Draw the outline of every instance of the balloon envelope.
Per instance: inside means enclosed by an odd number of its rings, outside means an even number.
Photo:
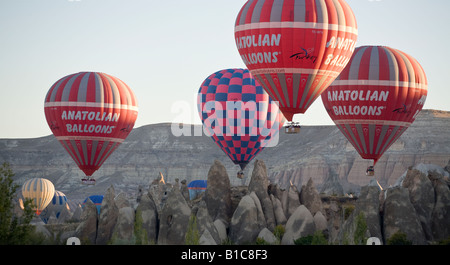
[[[354,50],[357,37],[357,25],[355,17],[349,5],[343,0],[286,0],[282,1],[266,0],[248,0],[242,8],[237,17],[235,25],[235,36],[236,44],[242,59],[254,76],[263,86],[272,99],[279,102],[281,110],[288,121],[292,121],[293,114],[304,113],[315,100],[331,83],[339,74],[347,64]]]
[[[49,126],[55,136],[71,156],[78,166],[87,176],[91,176],[126,138],[134,127],[138,112],[137,100],[132,90],[123,82],[117,78],[103,73],[91,72],[82,72],[63,77],[52,86],[45,97],[45,115]]]
[[[49,218],[51,217],[52,213],[55,213],[56,218],[59,218],[60,213],[62,212],[65,207],[68,207],[67,202],[67,198],[65,194],[60,191],[55,191],[54,195],[51,201],[45,209],[41,212],[40,216],[41,220],[45,223],[47,223]]]
[[[41,178],[33,178],[26,181],[22,186],[22,196],[26,199],[31,199],[32,201],[33,211],[39,216],[42,211],[46,208],[53,198],[55,193],[55,189],[53,183],[47,179]]]
[[[392,48],[379,46],[364,46],[356,49],[352,59],[340,75],[322,95],[322,100],[326,109],[332,120],[364,159],[373,159],[375,164],[382,155],[401,135],[413,122],[425,103],[428,89],[426,75],[420,64],[411,56],[401,51]]]
[[[189,194],[190,200],[191,200],[195,199],[198,195],[206,191],[207,185],[207,180],[194,180],[190,182],[187,187],[188,187]]]
[[[102,203],[104,196],[102,195],[91,195],[83,201],[82,206],[84,209],[84,206],[88,199],[89,199],[93,202],[97,209],[98,214],[100,214],[100,211]]]
[[[283,126],[284,118],[278,108],[277,104],[271,100],[268,95],[252,76],[247,69],[225,69],[217,72],[209,76],[202,84],[199,90],[198,97],[198,106],[199,114],[203,124],[204,130],[213,140],[228,156],[234,163],[240,165],[242,169],[262,150],[267,146],[277,144],[279,129]]]

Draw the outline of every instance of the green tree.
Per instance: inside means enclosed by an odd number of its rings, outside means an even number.
[[[387,245],[412,245],[412,241],[411,241],[407,239],[407,235],[404,232],[400,231],[395,232],[397,233],[392,234],[390,238],[387,241]]]
[[[368,227],[366,221],[365,216],[363,212],[361,212],[357,215],[356,220],[356,228],[354,234],[354,241],[355,245],[365,245],[366,241],[367,241],[366,232]]]
[[[10,164],[5,162],[0,167],[0,245],[23,245],[32,243],[34,235],[34,227],[30,223],[34,214],[31,205],[31,200],[24,201],[24,213],[22,217],[14,216],[14,205],[13,201],[18,185],[13,184],[13,178],[14,174],[10,166]]]
[[[328,245],[328,241],[325,237],[325,236],[322,231],[316,231],[313,236],[311,244],[314,245]]]
[[[188,226],[188,229],[185,238],[185,244],[188,245],[199,245],[200,236],[199,233],[197,225],[197,219],[195,215],[191,215],[190,218]]]
[[[136,245],[148,245],[149,243],[147,231],[143,228],[143,223],[142,212],[143,211],[140,210],[136,211],[135,220],[134,230],[134,234],[136,238]]]
[[[312,235],[311,235],[299,238],[294,241],[294,244],[297,245],[328,245],[328,242],[324,235],[322,231],[317,231]]]
[[[276,239],[277,244],[280,244],[283,236],[285,233],[285,228],[284,226],[280,224],[275,227],[274,232],[273,232],[277,240]]]

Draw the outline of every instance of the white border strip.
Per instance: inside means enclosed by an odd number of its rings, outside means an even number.
[[[262,22],[252,23],[241,25],[235,26],[235,32],[243,31],[248,30],[268,28],[270,29],[279,28],[290,28],[307,29],[330,30],[338,31],[342,31],[347,33],[358,34],[358,29],[353,27],[345,26],[334,24],[321,23],[311,22],[296,22],[286,21],[284,22]]]
[[[103,137],[85,136],[58,136],[55,138],[59,141],[68,140],[85,140],[100,141],[104,141],[117,142],[121,143],[125,140],[120,138],[107,137]]]
[[[249,71],[254,75],[267,74],[285,73],[294,74],[302,74],[321,75],[329,75],[333,77],[337,77],[340,73],[341,72],[326,70],[319,70],[315,69],[299,68],[266,68],[261,69],[254,69]]]
[[[332,86],[351,86],[355,85],[368,86],[385,86],[404,87],[409,87],[428,90],[427,89],[427,85],[425,84],[409,82],[405,82],[386,80],[335,80],[332,84]]]
[[[375,120],[355,119],[344,119],[342,120],[334,120],[334,122],[336,125],[341,124],[363,124],[361,125],[367,124],[382,125],[397,126],[408,127],[413,123],[409,122],[405,122],[388,120]]]
[[[138,111],[138,107],[136,106],[120,104],[105,103],[91,102],[67,102],[63,101],[65,102],[45,102],[44,106],[47,107],[86,107],[107,108],[121,109]]]

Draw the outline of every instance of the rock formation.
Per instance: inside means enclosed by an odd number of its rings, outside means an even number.
[[[297,188],[295,185],[291,185],[286,193],[286,191],[285,190],[282,194],[281,203],[282,201],[282,206],[285,212],[285,216],[289,219],[291,215],[295,212],[297,208],[301,205],[299,197],[299,193]]]
[[[230,227],[229,237],[231,241],[237,244],[247,244],[251,243],[255,241],[259,233],[265,226],[265,221],[264,214],[260,202],[258,198],[254,192],[249,195],[247,195],[242,198],[237,208],[232,217]]]
[[[276,237],[269,229],[265,228],[263,228],[258,235],[257,238],[259,238],[263,240],[269,244],[274,245],[278,243],[278,239]]]
[[[422,229],[422,226],[413,206],[409,199],[409,191],[405,188],[397,186],[388,190],[387,193],[384,205],[384,221],[383,225],[385,238],[388,239],[394,234],[398,232],[405,233],[408,239],[414,243],[412,244],[417,244],[421,245],[425,244],[425,235]]]
[[[98,229],[96,241],[96,244],[101,245],[106,245],[111,238],[113,234],[113,230],[117,222],[119,214],[118,207],[117,207],[114,199],[115,197],[115,191],[113,186],[111,185],[106,192],[102,202],[101,209],[98,222]]]
[[[347,219],[343,223],[339,230],[339,234],[336,241],[331,241],[340,244],[365,244],[365,242],[355,242],[355,234],[359,228],[358,229],[358,224],[361,228],[361,222],[365,224],[365,231],[363,231],[363,235],[367,238],[372,237],[376,237],[382,240],[383,236],[381,231],[380,212],[380,199],[379,201],[380,192],[379,187],[369,186],[362,187],[360,195],[355,204],[355,208]]]
[[[89,198],[84,205],[83,211],[81,215],[81,222],[76,229],[75,236],[79,238],[82,242],[82,244],[95,244],[97,235],[97,227],[98,217],[97,210],[95,206]]]
[[[409,198],[415,210],[417,216],[421,224],[427,240],[432,240],[431,219],[434,206],[435,202],[435,197],[434,190],[432,184],[430,180],[425,174],[418,170],[414,169],[408,171],[402,183],[402,187],[407,188],[409,192]]]
[[[143,235],[141,235],[143,239],[144,243],[157,243],[158,230],[159,226],[158,223],[159,217],[158,219],[158,214],[156,206],[152,198],[147,194],[143,194],[137,207],[135,215],[137,220],[139,220],[138,225],[140,226],[139,229]]]
[[[213,245],[220,244],[222,241],[218,231],[215,225],[211,216],[210,215],[206,206],[206,202],[203,200],[201,200],[198,205],[197,213],[196,214],[198,230],[199,234],[201,235],[205,234],[204,240],[201,244]]]
[[[88,199],[82,211],[78,208],[72,209],[82,213],[80,223],[60,225],[55,217],[51,218],[54,223],[45,225],[41,222],[35,221],[38,228],[45,236],[55,238],[59,234],[63,240],[74,236],[79,238],[83,244],[135,244],[182,245],[188,242],[210,245],[227,243],[242,244],[266,243],[292,245],[298,239],[320,234],[332,244],[365,244],[368,238],[376,237],[385,245],[396,232],[405,233],[408,240],[416,245],[425,244],[435,244],[449,239],[450,207],[449,173],[438,165],[419,164],[406,171],[392,187],[383,190],[376,180],[371,180],[369,184],[361,188],[358,198],[319,195],[312,179],[302,187],[300,194],[294,184],[283,190],[277,185],[268,183],[264,162],[257,161],[252,173],[249,187],[231,187],[217,178],[226,176],[222,163],[216,161],[209,170],[208,195],[188,202],[182,194],[182,185],[163,184],[158,181],[150,185],[147,192],[144,188],[135,193],[140,199],[134,198],[122,193],[115,197],[115,187],[111,186],[106,190],[99,216],[94,204]],[[278,238],[273,227],[277,225],[283,225],[285,229],[284,236]],[[158,204],[162,207],[159,214],[154,198],[166,198]],[[228,222],[224,221],[229,211],[232,213]],[[231,194],[237,205],[232,207]],[[194,241],[188,241],[188,235],[193,236]],[[211,211],[207,204],[214,205]],[[138,202],[135,206],[132,202]]]
[[[134,237],[135,215],[135,210],[129,206],[119,208],[117,222],[113,230],[112,239],[112,244],[134,244]]]
[[[310,178],[307,183],[306,186],[304,185],[301,190],[300,195],[300,203],[306,206],[311,213],[313,215],[314,215],[319,211],[323,211],[322,206],[322,202],[319,194],[313,182],[312,178]]]
[[[159,227],[158,241],[157,241],[159,245],[181,245],[185,243],[185,237],[189,223],[189,219],[191,215],[191,210],[181,193],[179,189],[173,188],[169,193],[167,200],[161,212]]]
[[[254,167],[248,189],[249,193],[254,192],[258,198],[261,204],[267,226],[268,229],[272,231],[274,230],[276,223],[273,206],[273,204],[268,193],[268,187],[269,183],[268,179],[267,170],[265,165],[263,161],[257,160]]]
[[[282,239],[281,244],[286,245],[293,245],[295,240],[306,236],[313,235],[316,229],[314,221],[314,218],[311,213],[304,205],[300,205],[289,218],[286,224],[285,233]]]
[[[231,194],[230,183],[226,169],[220,161],[216,160],[209,170],[207,180],[208,184],[207,188],[205,192],[205,198],[207,209],[213,220],[220,219],[227,225],[228,225],[231,219],[232,214]]]
[[[431,217],[431,227],[434,240],[442,240],[450,238],[450,191],[449,189],[450,183],[448,180],[448,174],[447,176],[447,180],[441,175],[436,172],[429,172],[428,176],[432,182],[435,193],[435,202]]]
[[[276,224],[277,225],[285,225],[287,221],[284,211],[282,207],[281,201],[276,197],[272,194],[271,193],[270,197],[273,206]]]

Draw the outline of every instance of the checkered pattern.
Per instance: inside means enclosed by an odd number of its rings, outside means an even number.
[[[275,102],[271,100],[269,96],[259,84],[253,78],[249,71],[245,69],[226,69],[215,73],[211,75],[204,81],[199,90],[198,97],[198,109],[205,131],[210,135],[213,140],[229,157],[234,163],[240,165],[242,169],[262,150],[264,149],[273,137],[277,135],[284,122],[284,118]]]

